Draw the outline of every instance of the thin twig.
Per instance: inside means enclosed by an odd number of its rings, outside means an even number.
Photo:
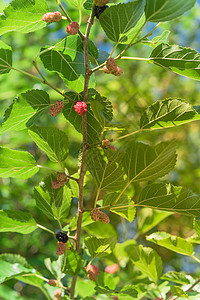
[[[192,286],[185,291],[186,292],[191,292],[195,286],[199,283],[200,283],[200,279],[198,279]],[[175,300],[181,296],[174,296],[170,298],[167,299],[170,300]]]
[[[69,20],[67,21],[71,23],[72,21],[72,20],[69,15],[68,15],[66,11],[62,5],[60,0],[57,0],[57,2],[59,6],[63,12],[66,17],[67,20]],[[84,36],[82,32],[79,30],[78,33],[82,40],[83,40]]]
[[[80,244],[81,228],[82,224],[83,206],[83,186],[85,171],[85,159],[88,148],[87,141],[87,121],[86,116],[85,114],[82,118],[82,125],[83,141],[83,145],[82,158],[80,171],[79,182],[79,192],[78,209],[78,213],[77,228],[75,236],[76,248],[76,249],[79,253],[80,249]],[[83,40],[84,50],[84,55],[85,75],[84,92],[83,97],[83,101],[87,102],[88,90],[89,82],[91,74],[91,72],[89,68],[88,45],[88,39],[90,31],[94,21],[94,3],[93,6],[90,17],[87,24],[86,33],[82,40]],[[70,290],[70,298],[74,300],[74,294],[77,277],[77,275],[73,276]]]

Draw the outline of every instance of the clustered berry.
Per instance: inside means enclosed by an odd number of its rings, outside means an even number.
[[[56,289],[54,293],[54,297],[53,300],[61,300],[62,292],[60,289]]]
[[[108,8],[108,5],[103,5],[105,6],[100,7],[96,5],[94,7],[94,18],[95,16],[98,20],[100,16],[102,14],[106,8]]]
[[[109,216],[108,216],[103,212],[98,209],[99,208],[94,208],[91,212],[91,217],[93,221],[98,221],[98,220],[103,223],[106,224],[107,224],[111,221],[110,220]]]
[[[89,265],[88,265],[86,269],[87,275],[87,276],[90,280],[95,281],[97,280],[97,276],[98,276],[100,272],[97,266],[91,264]]]
[[[58,232],[56,235],[56,239],[60,242],[65,243],[68,241],[68,237],[66,233],[62,232]]]
[[[48,284],[55,287],[55,285],[56,287],[58,283],[57,280],[51,279],[48,281]]]
[[[110,145],[110,141],[107,139],[103,140],[102,139],[101,146],[103,148],[109,148],[115,151],[117,151],[117,149],[114,145]]]
[[[77,114],[81,116],[84,116],[86,114],[87,110],[87,106],[86,102],[82,101],[77,101],[75,105],[74,104],[74,109]]]
[[[112,264],[114,265],[110,265],[105,268],[105,272],[110,274],[114,274],[115,273],[118,271],[118,264]]]
[[[55,117],[61,112],[64,107],[64,105],[63,101],[56,101],[54,105],[50,108],[49,112],[50,116]]]
[[[106,5],[110,0],[95,0],[94,2],[98,7],[102,7]]]
[[[62,14],[58,11],[54,11],[56,12],[49,12],[43,15],[42,20],[48,23],[57,22],[61,20],[62,18]]]
[[[76,35],[78,33],[79,29],[79,24],[76,22],[71,22],[66,28],[66,32],[70,35]]]
[[[56,254],[59,255],[61,255],[65,253],[66,249],[66,243],[64,243],[60,241],[58,241],[57,244]]]
[[[106,64],[103,68],[104,73],[108,74],[112,74],[116,76],[118,76],[122,75],[123,72],[121,68],[117,66],[116,62],[115,62],[114,58],[108,58],[106,62]]]
[[[59,171],[56,178],[57,179],[53,181],[52,184],[52,188],[57,189],[63,186],[67,181],[67,177],[65,173],[59,173]]]

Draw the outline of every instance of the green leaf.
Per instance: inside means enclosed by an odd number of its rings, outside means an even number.
[[[12,48],[6,44],[4,42],[0,41],[0,74],[4,74],[9,72],[11,68],[12,64]]]
[[[0,232],[17,232],[23,234],[28,234],[32,232],[38,228],[36,223],[32,216],[28,213],[25,213],[20,211],[4,210],[0,210]]]
[[[89,252],[93,258],[106,256],[107,255],[111,253],[114,248],[117,241],[117,238],[115,237],[105,238],[87,237],[85,239],[85,243],[89,251]]]
[[[87,120],[87,141],[90,145],[91,144],[99,143],[100,136],[102,131],[102,127],[98,121],[96,119],[91,109],[89,103],[87,106],[87,114],[86,112]],[[82,133],[82,117],[77,114],[74,110],[74,104],[76,103],[66,103],[62,111],[64,116],[75,128],[78,132]]]
[[[156,283],[160,277],[162,273],[162,261],[159,255],[152,249],[148,247],[144,247],[141,245],[137,246],[127,246],[125,249],[131,260],[136,266],[139,270],[148,276],[150,279]]]
[[[44,0],[13,0],[7,8],[6,7],[2,16],[1,15],[0,24],[0,35],[1,35],[7,32],[14,31],[19,31],[25,33],[31,32],[42,28],[46,26],[46,22],[42,21],[42,16],[48,11],[48,7],[46,1]]]
[[[169,39],[168,38],[170,33],[171,32],[167,30],[163,32],[160,36],[156,36],[156,37],[152,39],[152,41],[148,39],[149,38],[143,40],[142,43],[143,44],[153,48],[155,48],[159,45],[163,43],[167,44],[169,43]]]
[[[126,3],[124,4],[119,3],[121,4],[114,5],[108,8],[101,14],[99,19],[102,27],[106,34],[108,38],[115,42],[117,42],[121,39],[123,35],[136,25],[139,20],[144,12],[145,4],[146,0],[134,0],[136,1]]]
[[[115,295],[119,295],[119,299],[122,300],[124,299],[129,300],[134,299],[134,298],[138,300],[143,299],[147,293],[146,289],[141,285],[137,284],[139,285],[127,285],[121,289],[120,293]]]
[[[190,48],[184,48],[177,45],[170,46],[166,44],[161,44],[153,50],[150,56],[149,60],[153,62],[155,64],[164,68],[172,71],[176,73],[192,79],[200,80],[200,71],[199,67],[200,63],[200,54],[196,51]]]
[[[170,142],[163,142],[154,146],[150,146],[146,144],[139,142],[130,142],[127,146],[124,153],[123,163],[130,182],[137,182],[149,180],[154,180],[167,174],[174,168],[176,161],[176,154],[175,150],[176,146],[174,141]]]
[[[200,217],[200,196],[193,193],[185,188],[173,186],[174,185],[163,183],[152,184],[147,186],[142,190],[137,203],[138,206],[145,206],[153,208],[172,212],[176,212],[195,217]]]
[[[80,271],[81,266],[82,262],[80,257],[77,251],[75,250],[71,247],[71,249],[67,249],[65,255],[65,262],[64,267],[62,271],[64,273],[70,275],[75,275],[79,273]]]
[[[189,242],[184,239],[179,237],[173,236],[165,232],[157,232],[147,236],[147,240],[156,243],[156,244],[171,250],[177,253],[179,253],[183,255],[192,255],[193,251],[193,246]]]
[[[58,219],[60,220],[67,217],[69,213],[72,198],[71,194],[71,190],[66,186],[65,185],[61,188],[57,189],[53,189],[52,187],[52,183],[56,178],[56,176],[50,175],[44,179],[38,187],[35,187],[34,191],[34,195],[36,202],[37,207],[48,216],[48,218],[57,220]]]
[[[143,234],[149,231],[150,230],[170,215],[173,213],[169,212],[165,212],[163,211],[155,210],[148,208],[141,208],[137,214],[137,224],[138,232]]]
[[[193,224],[193,226],[198,236],[200,237],[200,219],[195,218]]]
[[[111,194],[106,194],[103,199],[103,206],[108,206],[106,205],[112,206],[108,209],[112,212],[117,214],[126,219],[131,223],[134,220],[135,216],[136,210],[134,206],[134,202],[126,195],[117,193],[109,193]]]
[[[127,44],[132,43],[135,38],[138,34],[142,28],[145,22],[145,15],[143,12],[143,14],[135,26],[129,30],[129,31],[122,35],[119,41],[119,44]],[[138,38],[140,38],[139,35]]]
[[[107,238],[117,236],[117,233],[115,229],[110,223],[108,224],[103,224],[102,222],[98,221],[97,222],[93,222],[85,226],[84,227],[83,229],[89,234],[87,235],[92,235],[98,238]]]
[[[30,153],[23,151],[12,150],[7,148],[0,147],[0,177],[6,178],[9,177],[13,177],[17,178],[26,179],[31,177],[36,173],[37,173],[39,169],[33,157]]]
[[[146,19],[147,21],[156,22],[163,22],[171,20],[180,16],[190,9],[195,5],[196,0],[186,0],[188,1],[182,0],[178,0],[180,1],[174,0],[146,0],[146,7],[145,11],[146,15]]]
[[[39,90],[30,90],[25,93],[23,93],[17,97],[6,111],[4,117],[4,121],[2,127],[1,134],[7,131],[17,131],[22,130],[32,125],[42,114],[46,112],[47,108],[49,108],[50,104],[49,95],[45,91]]]
[[[45,47],[41,49],[40,57],[45,68],[51,71],[57,72],[65,82],[68,87],[79,92],[84,89],[84,81],[85,71],[84,62],[83,43],[81,39],[78,35],[74,36],[70,35],[53,46],[49,47]],[[96,58],[98,55],[98,51],[96,47],[90,43],[89,52],[90,57],[92,57],[96,62]]]
[[[113,111],[112,104],[107,98],[100,95],[97,91],[93,89],[89,89],[88,94],[88,101],[91,101],[91,107],[94,114],[97,120],[98,120],[102,127],[105,127],[107,122],[112,121],[113,115]]]
[[[42,149],[48,156],[50,160],[56,163],[57,162],[61,162],[65,160],[68,154],[68,138],[66,134],[62,131],[54,127],[42,127],[34,126],[30,128],[29,133],[31,137],[40,149]]]
[[[191,298],[183,291],[183,289],[178,286],[171,286],[172,297],[173,296],[177,296],[178,298],[181,297],[189,299]]]
[[[117,191],[121,189],[127,184],[127,180],[125,178],[125,174],[122,168],[121,159],[121,155],[118,151],[108,150],[93,149],[95,148],[89,150],[87,153],[85,162],[87,168],[90,172],[94,178],[96,183],[99,188],[99,189],[103,189],[109,191]]]
[[[167,99],[160,101],[158,101],[153,104],[148,108],[145,111],[141,117],[140,122],[140,128],[143,129],[150,128],[171,127],[181,125],[190,122],[198,120],[200,120],[200,116],[192,106],[192,105],[180,99],[175,99],[169,98],[171,99]]]
[[[161,279],[164,280],[169,281],[183,285],[185,285],[192,284],[194,280],[191,276],[184,273],[185,272],[179,272],[172,271],[165,273],[162,277]]]
[[[30,273],[30,269],[20,265],[21,264],[17,264],[17,266],[15,263],[11,264],[7,262],[0,259],[0,282],[2,283],[6,281],[16,277],[16,276],[28,273]]]
[[[19,255],[6,253],[7,254],[1,254],[0,257],[0,282],[3,282],[8,280],[12,278],[15,278],[22,281],[34,286],[41,287],[43,284],[43,279],[41,278],[36,277],[36,275],[42,276],[41,275],[41,274],[34,269],[31,265],[29,265],[25,258]]]

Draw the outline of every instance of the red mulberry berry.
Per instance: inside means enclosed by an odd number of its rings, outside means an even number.
[[[61,300],[62,292],[60,289],[56,289],[54,293],[54,299],[52,300]]]
[[[108,266],[105,268],[105,272],[111,274],[116,273],[118,270],[118,264],[115,264]]]
[[[94,1],[97,6],[102,7],[110,1],[108,0],[96,0]]]
[[[110,141],[107,139],[101,141],[103,142],[101,143],[103,148],[109,147],[110,145]]]
[[[58,172],[56,180],[63,182],[63,181],[67,182],[67,177],[65,173]]]
[[[74,106],[74,109],[77,114],[81,116],[85,115],[85,114],[87,111],[87,106],[86,102],[82,101],[78,101]]]
[[[66,32],[70,35],[76,35],[78,33],[79,29],[79,24],[76,22],[71,22],[66,28]]]
[[[61,255],[65,253],[66,249],[66,243],[65,243],[58,241],[57,244],[56,254],[59,255]]]
[[[116,76],[121,76],[123,72],[121,68],[120,67],[116,67],[118,68],[113,72],[111,73]]]
[[[49,12],[43,15],[42,20],[48,23],[57,22],[61,20],[62,18],[62,14],[60,12],[56,11],[57,12]]]
[[[57,180],[54,180],[52,183],[52,188],[54,189],[58,189],[63,186],[63,183]]]
[[[112,74],[111,73],[105,65],[103,68],[104,73],[108,74]]]
[[[98,208],[94,208],[91,212],[91,216],[92,220],[96,222],[97,221],[98,221],[100,216],[100,212]]]
[[[112,72],[116,70],[117,69],[117,65],[114,59],[115,58],[108,58],[106,62],[106,66],[109,71]]]
[[[51,279],[48,281],[48,284],[55,287],[56,285],[57,287],[57,282],[58,284],[57,280]]]
[[[100,211],[99,210],[100,215],[99,216],[99,221],[100,221],[105,224],[108,224],[110,221],[109,215],[108,217],[104,212]]]
[[[97,280],[97,276],[98,276],[100,272],[97,266],[91,264],[87,266],[86,270],[87,272],[87,276],[90,280],[95,281]]]
[[[50,108],[49,112],[50,116],[55,117],[61,112],[64,107],[64,105],[63,101],[56,101],[56,103]]]
[[[117,151],[117,148],[113,145],[109,145],[109,148],[115,151]]]

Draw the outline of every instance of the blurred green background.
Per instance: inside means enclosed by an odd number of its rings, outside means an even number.
[[[110,75],[106,75],[101,71],[96,72],[96,79],[97,89],[103,96],[107,96],[114,106],[114,122],[121,128],[121,132],[108,132],[108,138],[114,138],[123,134],[129,133],[139,128],[139,119],[144,110],[155,101],[172,97],[182,98],[194,105],[199,105],[200,83],[166,71],[154,65],[136,61],[121,61],[117,64],[123,69],[123,74],[120,78]],[[168,140],[174,138],[178,141],[178,161],[175,169],[165,179],[176,185],[184,186],[199,194],[200,190],[200,124],[196,122],[190,125],[159,131],[155,131],[132,136],[132,138],[154,144],[162,140]],[[49,233],[38,229],[31,234],[25,235],[10,233],[0,233],[0,253],[17,253],[25,257],[31,265],[38,269],[46,278],[52,278],[43,261],[47,256],[55,260],[56,241]],[[31,62],[43,46],[55,43],[65,37],[65,27],[67,23],[65,21],[48,25],[45,29],[24,35],[16,32],[7,33],[1,39],[12,47],[14,51],[14,66],[35,75],[37,74]],[[0,209],[13,209],[31,212],[38,223],[49,228],[54,231],[58,229],[58,225],[48,220],[46,216],[37,209],[33,196],[33,189],[48,172],[42,170],[32,178],[27,180],[7,179],[0,179]],[[150,39],[166,30],[170,31],[169,40],[170,44],[178,44],[184,47],[190,47],[200,51],[200,6],[196,5],[193,9],[183,16],[173,21],[162,24]],[[137,235],[137,217],[131,225],[112,214],[111,223],[117,232],[119,242],[124,242],[126,238],[133,238],[136,234],[138,242],[155,248],[163,259],[165,271],[171,270],[184,271],[193,274],[198,274],[200,268],[197,264],[174,253],[153,245],[145,241],[145,234]],[[49,94],[52,102],[62,99],[54,91],[27,77],[14,71],[10,71],[9,75],[1,75],[0,80],[0,107],[1,123],[5,111],[16,96],[29,89],[45,89]],[[47,115],[37,122],[40,126],[56,126],[68,135],[70,143],[69,155],[66,161],[66,166],[71,174],[78,171],[78,156],[81,145],[81,135],[75,131],[61,114],[54,119]],[[0,144],[10,148],[28,151],[36,157],[38,164],[44,164],[50,167],[54,167],[48,160],[46,155],[40,151],[32,141],[26,130],[18,132],[11,132],[3,134],[0,138]],[[45,299],[43,294],[35,288],[13,279],[0,287],[0,299]],[[185,238],[190,236],[194,233],[192,227],[192,218],[178,214],[175,214],[162,221],[154,230],[165,231]],[[91,32],[91,38],[100,49],[108,52],[112,50],[113,43],[109,42],[101,29],[97,19]],[[86,206],[93,202],[96,189],[91,179],[88,175],[84,193]],[[138,45],[127,52],[127,56],[135,56],[148,57],[152,49],[145,45]],[[43,74],[61,90],[66,88],[62,80],[54,73],[47,72],[42,69]],[[128,263],[120,272],[120,279],[126,280],[136,272]],[[78,20],[77,10],[65,0],[63,2],[73,20]],[[103,269],[107,263],[115,262],[112,256],[100,262]],[[9,293],[9,288],[16,292],[15,296],[1,296],[1,291]],[[52,0],[49,3],[50,11],[57,10],[56,1]],[[130,194],[138,195],[140,188],[136,185],[130,190]],[[114,143],[117,148],[127,142],[125,138]],[[0,1],[1,11],[11,1]],[[82,22],[85,24],[87,20],[87,11],[83,10]],[[71,212],[75,214],[76,198],[74,200]],[[144,31],[152,29],[152,23]],[[120,51],[125,46],[119,46]],[[198,244],[196,250],[200,250]]]

